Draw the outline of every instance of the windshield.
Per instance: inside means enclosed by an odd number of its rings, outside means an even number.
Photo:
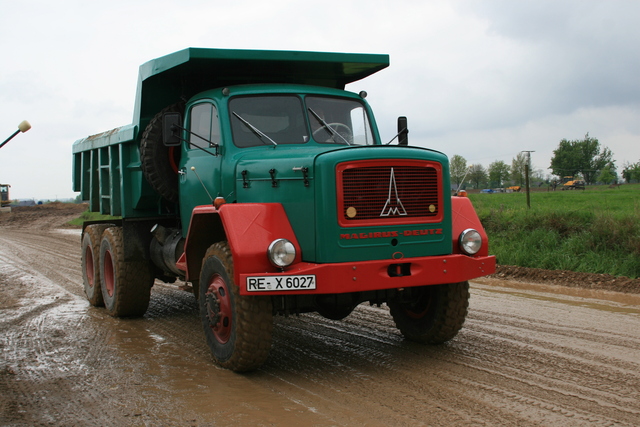
[[[232,98],[229,105],[232,116],[230,119],[235,146],[246,147],[261,145],[296,144],[304,143],[309,140],[308,132],[303,113],[302,101],[296,96],[249,96]]]
[[[308,111],[308,117],[311,127],[314,140],[321,143],[330,143],[354,145],[370,145],[374,144],[370,125],[364,105],[355,100],[347,99],[324,97],[309,96],[305,99]]]
[[[364,105],[356,100],[340,98],[313,96],[306,96],[304,106],[301,98],[295,95],[243,96],[232,98],[229,102],[231,126],[235,145],[239,147],[247,147],[265,145],[276,146],[280,144],[305,144],[312,138],[315,142],[345,145],[370,145],[374,143],[370,124]]]

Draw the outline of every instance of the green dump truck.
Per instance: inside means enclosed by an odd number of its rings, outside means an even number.
[[[366,94],[344,91],[345,85],[368,76],[390,65],[387,55],[187,48],[141,65],[132,124],[76,141],[73,146],[73,185],[93,211],[114,216],[118,220],[85,223],[81,239],[83,281],[88,300],[117,317],[142,316],[148,308],[153,281],[173,282],[177,279],[191,283],[199,308],[207,344],[219,365],[239,372],[257,368],[268,358],[274,316],[316,312],[330,319],[343,319],[360,303],[387,304],[398,329],[409,340],[435,345],[452,339],[462,327],[467,313],[470,279],[495,272],[495,258],[489,255],[486,235],[467,197],[450,197],[448,157],[438,151],[408,146],[406,118],[400,118],[394,144],[381,140]]]

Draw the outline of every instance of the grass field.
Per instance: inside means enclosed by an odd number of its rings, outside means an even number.
[[[118,219],[121,217],[115,217],[107,215],[103,215],[95,212],[84,211],[81,216],[67,223],[74,226],[81,227],[85,221],[92,221],[107,220]]]
[[[527,208],[525,193],[470,194],[470,198],[474,205],[490,239],[490,252],[496,256],[499,264],[548,269],[555,269],[594,273],[601,273],[635,278],[640,277],[640,184],[625,184],[617,188],[601,187],[589,187],[585,190],[545,192],[532,192],[530,196],[531,208]]]

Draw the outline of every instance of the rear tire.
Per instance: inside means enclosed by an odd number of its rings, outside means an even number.
[[[81,243],[81,256],[84,290],[87,298],[91,305],[98,307],[104,306],[101,288],[100,271],[100,248],[102,233],[109,225],[94,224],[86,227],[84,231]]]
[[[124,260],[123,232],[121,227],[110,227],[104,231],[100,247],[100,266],[102,294],[105,307],[110,315],[116,317],[136,317],[144,315],[149,305],[151,289],[154,280],[147,262],[128,262]]]
[[[402,293],[409,293],[388,302],[391,314],[399,330],[409,340],[426,344],[441,344],[454,338],[462,327],[468,311],[469,291],[468,281],[458,283],[427,286],[415,288],[408,288]]]
[[[208,250],[203,260],[199,284],[199,305],[201,318],[207,343],[215,360],[220,366],[238,372],[254,370],[261,366],[267,358],[270,351],[273,325],[272,305],[270,297],[240,295],[239,287],[235,284],[233,261],[228,242],[220,242],[212,245]]]

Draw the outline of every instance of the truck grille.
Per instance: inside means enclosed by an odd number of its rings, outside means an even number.
[[[438,163],[404,160],[406,161],[370,161],[338,165],[339,217],[341,225],[364,225],[417,222],[435,222],[441,219],[441,167]]]

